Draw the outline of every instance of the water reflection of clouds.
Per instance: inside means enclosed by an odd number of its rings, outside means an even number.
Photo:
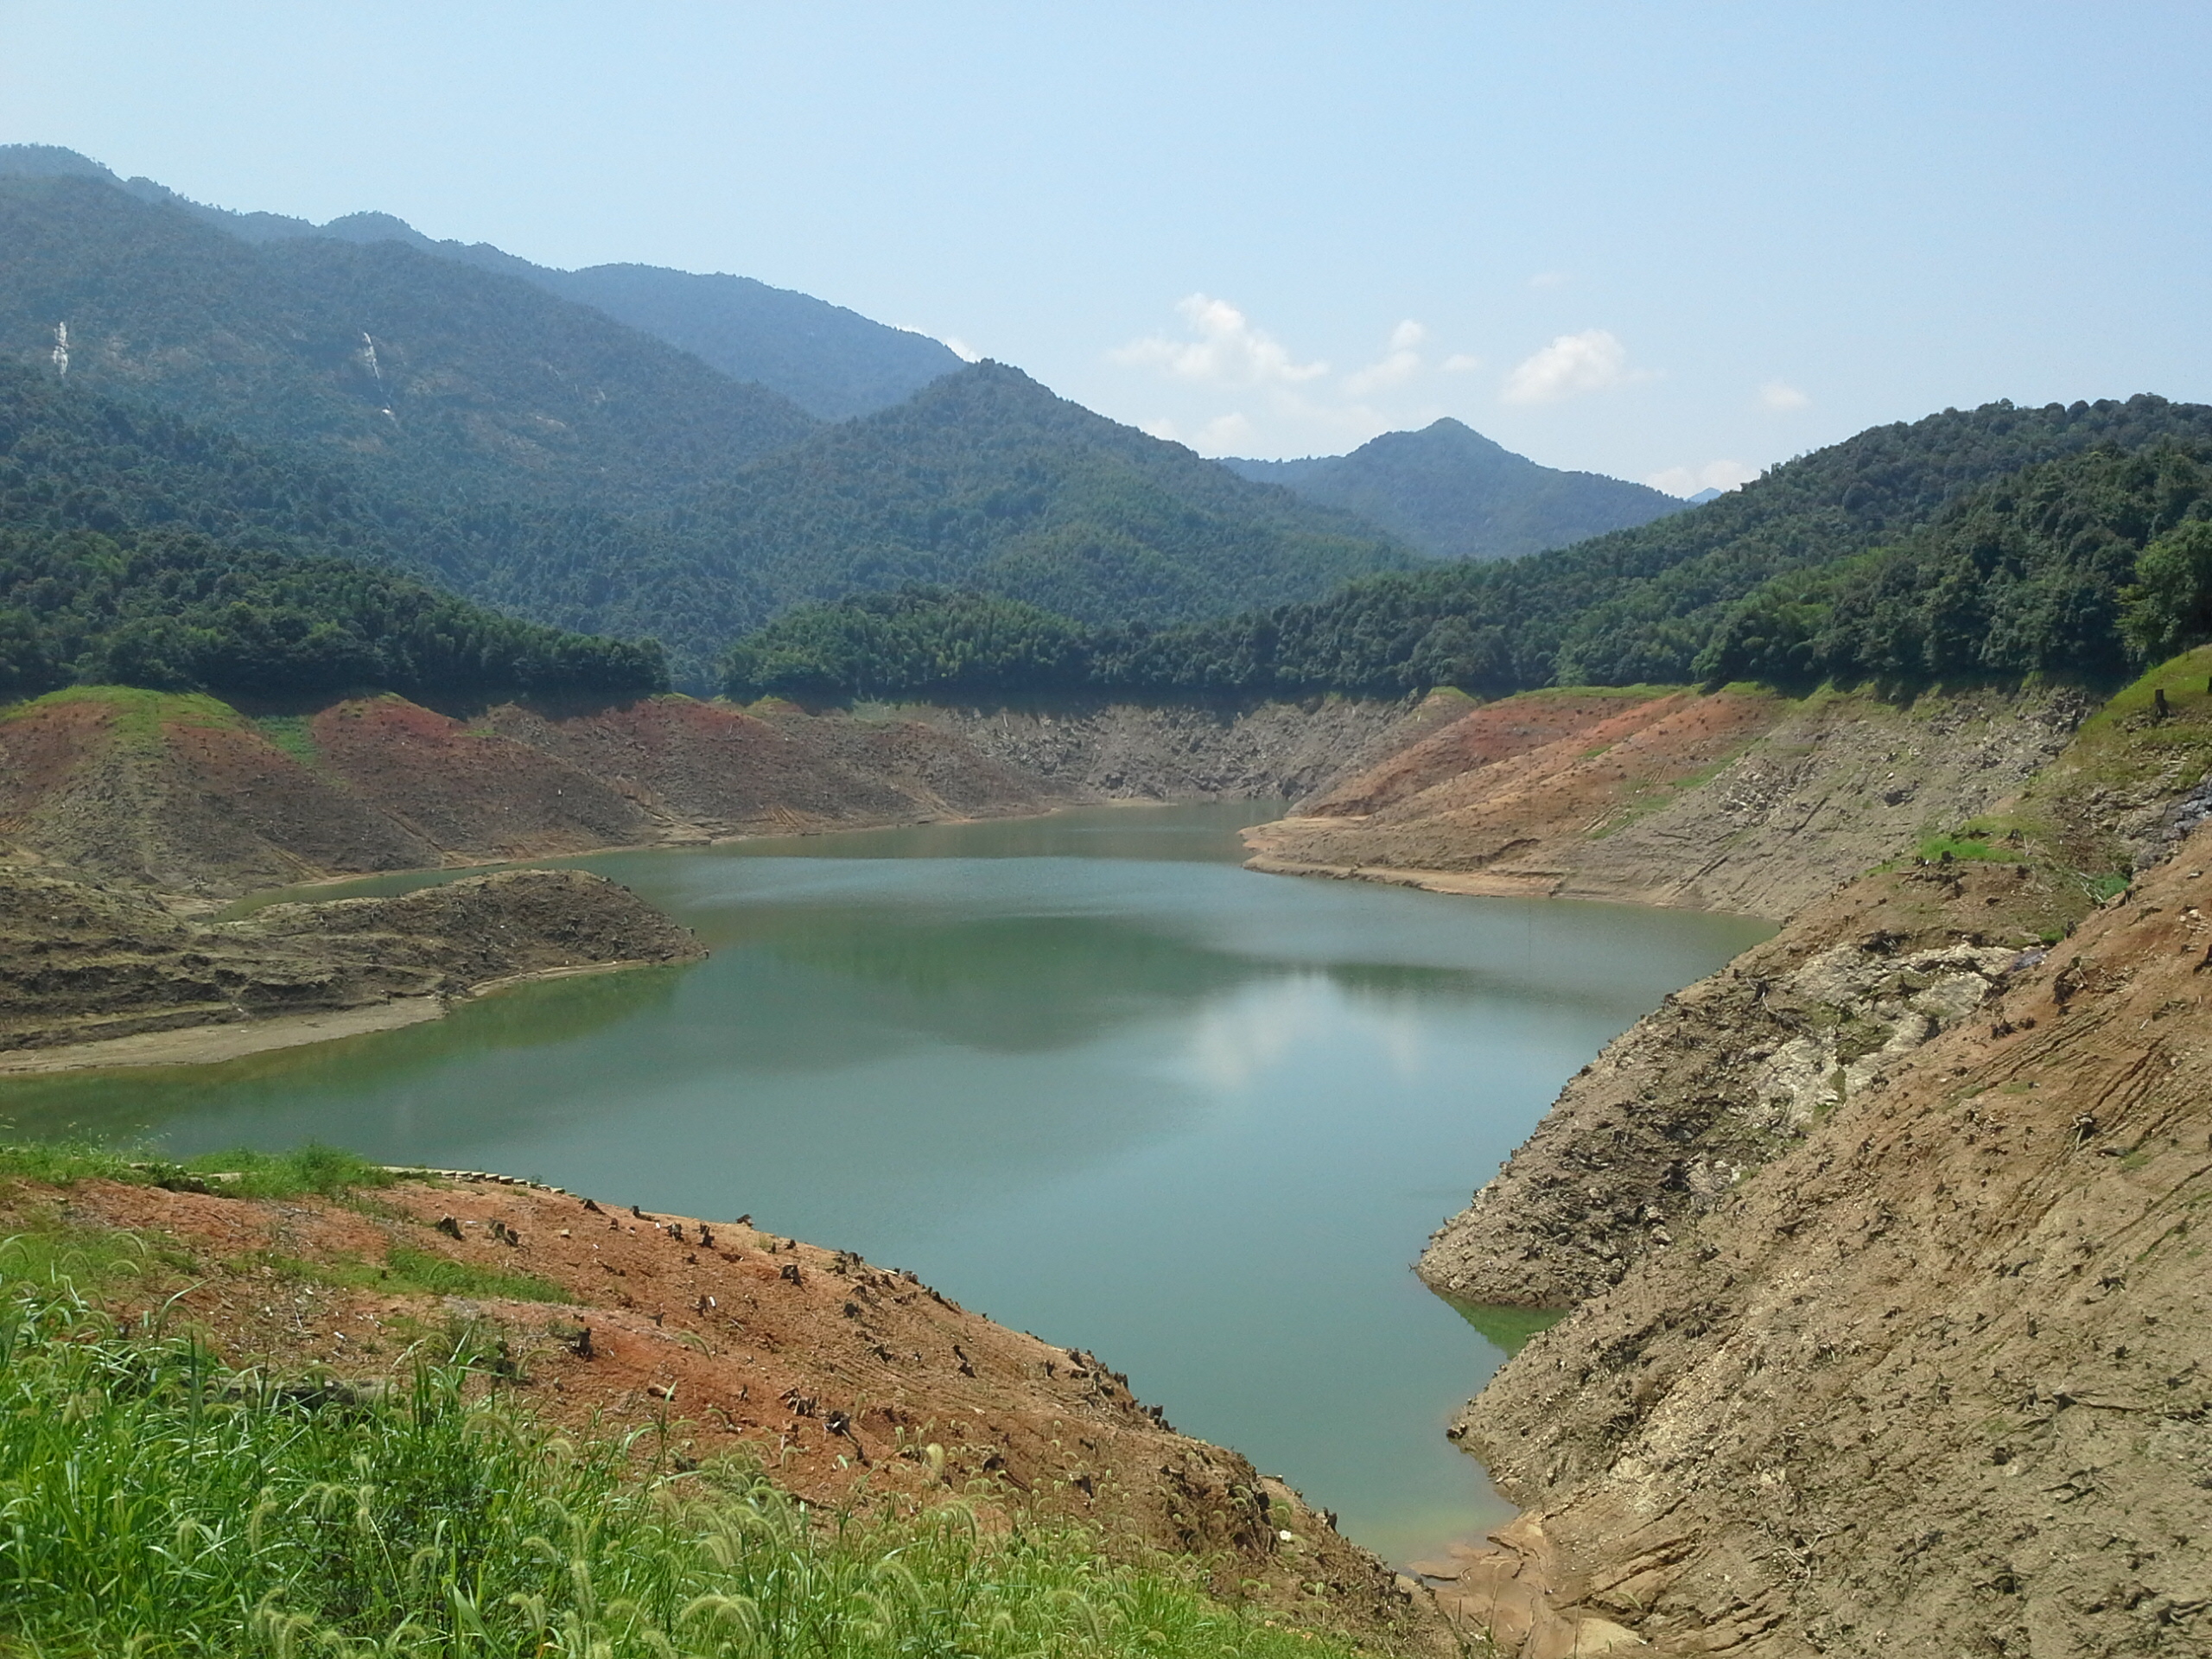
[[[1371,1049],[1381,1075],[1404,1084],[1421,1077],[1428,1055],[1425,1028],[1438,1014],[1435,997],[1376,996],[1351,991],[1334,972],[1306,971],[1280,974],[1205,1004],[1192,1018],[1177,1065],[1184,1073],[1219,1093],[1243,1093],[1262,1084],[1305,1046],[1338,1050],[1348,1045]]]

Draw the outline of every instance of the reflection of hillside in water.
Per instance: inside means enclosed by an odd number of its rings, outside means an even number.
[[[528,1052],[588,1038],[629,1020],[671,1007],[689,964],[639,969],[520,985],[460,1006],[444,1019],[381,1033],[255,1054],[219,1064],[35,1076],[0,1081],[0,1123],[41,1136],[65,1132],[104,1139],[138,1137],[158,1133],[170,1122],[211,1110],[280,1099],[308,1107],[321,1100],[352,1097],[368,1084],[400,1090],[421,1084],[465,1059]]]
[[[887,919],[882,911],[766,910],[747,916],[739,947],[808,976],[808,995],[817,995],[838,981],[868,1001],[869,1018],[955,1043],[995,1052],[1032,1052],[1082,1045],[1131,1022],[1189,1013],[1207,1000],[1254,983],[1321,978],[1360,998],[1432,1001],[1487,996],[1559,1001],[1558,990],[1537,992],[1501,971],[1381,963],[1313,963],[1262,959],[1198,944],[1147,922],[1087,917],[997,917],[963,922],[924,913]]]
[[[746,912],[716,944],[722,952],[753,952],[806,977],[806,996],[841,994],[867,1000],[868,1020],[989,1051],[1028,1053],[1079,1045],[1134,1021],[1187,1012],[1205,999],[1254,983],[1319,976],[1359,1000],[1479,1001],[1634,1017],[1642,1005],[1579,950],[1554,951],[1540,961],[1459,965],[1264,957],[1201,943],[1155,919],[1088,916],[997,916],[964,920],[918,906],[901,915],[878,905],[861,908],[766,906]],[[756,985],[748,996],[775,998],[779,988]]]

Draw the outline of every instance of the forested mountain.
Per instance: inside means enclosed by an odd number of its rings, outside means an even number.
[[[2189,446],[2168,441],[2131,453],[2102,448],[2029,467],[1962,495],[1923,530],[1891,547],[1770,579],[1729,608],[1694,664],[1701,678],[1758,680],[1799,690],[1827,680],[1910,685],[1946,679],[2052,674],[2111,679],[2136,662],[2160,660],[2212,634],[2212,442]]]
[[[387,489],[427,502],[515,500],[626,511],[692,497],[705,482],[805,435],[819,423],[786,398],[715,372],[689,354],[526,283],[384,241],[363,245],[320,237],[248,243],[175,206],[143,202],[94,178],[0,177],[0,353],[49,363],[74,383],[152,403],[257,440],[311,445],[379,476]]]
[[[1095,415],[1005,365],[985,362],[936,382],[901,406],[832,428],[744,470],[721,497],[702,504],[695,518],[763,584],[772,607],[917,582],[956,584],[1027,601],[1090,623],[1173,622],[1322,594],[1351,575],[1414,564],[1414,556],[1355,518],[1243,480],[1189,450]]]
[[[1346,455],[1275,461],[1230,459],[1222,463],[1247,479],[1284,486],[1311,499],[1357,513],[1435,558],[1490,560],[1563,547],[1606,532],[1639,525],[1682,509],[1684,503],[1656,489],[1599,474],[1549,468],[1510,452],[1456,420],[1445,417],[1420,430],[1383,434]]]
[[[944,594],[915,594],[901,607],[849,602],[796,612],[739,645],[727,664],[732,690],[823,695],[1090,690],[1144,696],[1357,691],[1395,695],[1445,683],[1491,695],[1544,685],[1760,678],[1800,686],[1824,678],[1897,683],[2045,672],[2110,675],[2125,661],[2212,634],[2212,515],[2205,480],[2212,408],[2142,397],[2024,410],[2004,403],[1877,429],[1777,468],[1738,493],[1643,527],[1516,561],[1440,567],[1357,580],[1328,598],[1168,630],[1068,629],[1063,620]],[[909,664],[928,680],[901,683],[879,665]]]
[[[595,312],[521,281],[386,240],[230,233],[172,200],[143,200],[96,175],[19,169],[0,181],[0,353],[72,390],[112,393],[231,433],[252,448],[215,475],[164,480],[218,520],[253,519],[264,499],[318,500],[317,544],[407,570],[482,603],[561,628],[663,640],[679,681],[700,685],[728,642],[792,604],[925,582],[974,587],[1048,606],[1085,621],[1173,623],[1319,596],[1351,575],[1413,565],[1414,556],[1356,518],[1246,481],[1182,448],[1089,414],[1007,368],[982,365],[935,380],[908,403],[834,427]],[[270,495],[238,486],[241,467],[284,475]]]
[[[579,636],[500,616],[384,568],[399,561],[373,507],[346,480],[156,411],[135,409],[0,362],[0,699],[39,693],[76,680],[274,696],[377,687],[416,695],[628,694],[665,689],[666,677],[658,647]]]
[[[839,420],[890,406],[962,364],[952,350],[929,336],[880,324],[842,307],[739,276],[704,275],[626,263],[564,271],[534,264],[486,244],[431,239],[396,217],[376,212],[354,213],[321,225],[276,213],[233,212],[192,201],[149,179],[124,180],[73,151],[45,146],[0,146],[0,174],[97,178],[149,203],[175,207],[251,243],[321,238],[366,245],[391,240],[423,253],[522,279],[686,351],[730,378],[766,385],[821,419]]]

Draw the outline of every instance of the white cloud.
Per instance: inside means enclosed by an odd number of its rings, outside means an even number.
[[[1550,403],[1618,385],[1629,378],[1626,348],[1616,336],[1601,328],[1558,337],[1516,366],[1507,378],[1501,394],[1504,402],[1517,404]]]
[[[1114,360],[1127,365],[1157,367],[1178,379],[1215,384],[1290,385],[1313,380],[1328,373],[1326,362],[1296,363],[1283,345],[1252,326],[1247,316],[1230,302],[1195,293],[1179,302],[1177,308],[1190,327],[1191,335],[1179,340],[1157,335],[1137,340],[1113,353]]]
[[[1416,348],[1427,340],[1427,329],[1421,323],[1409,318],[1398,323],[1390,334],[1388,353],[1378,361],[1344,378],[1344,390],[1355,397],[1364,398],[1377,391],[1405,384],[1421,372],[1425,363]]]
[[[1554,270],[1535,274],[1529,278],[1528,286],[1532,289],[1540,290],[1557,289],[1567,285],[1572,279],[1570,274],[1561,271]]]
[[[1676,467],[1648,474],[1641,480],[1648,486],[1680,497],[1688,497],[1708,487],[1727,492],[1758,478],[1759,470],[1738,461],[1723,459],[1710,461],[1699,467]]]
[[[1418,429],[1446,414],[1469,412],[1449,406],[1439,370],[1462,375],[1484,360],[1465,353],[1440,358],[1427,325],[1405,318],[1386,329],[1376,360],[1339,372],[1325,361],[1300,358],[1230,301],[1195,293],[1175,305],[1184,328],[1140,338],[1105,354],[1109,363],[1147,374],[1151,385],[1142,397],[1154,412],[1141,428],[1154,436],[1185,443],[1204,454],[1340,454],[1387,430]]]
[[[1758,391],[1758,402],[1761,408],[1770,412],[1787,412],[1806,408],[1811,400],[1803,391],[1779,379],[1772,379],[1763,384]]]
[[[948,334],[940,337],[941,342],[965,362],[972,364],[982,360],[982,353],[956,335]]]

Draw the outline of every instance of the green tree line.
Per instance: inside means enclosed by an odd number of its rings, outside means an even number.
[[[2031,410],[2000,404],[1874,430],[1783,467],[1707,506],[1553,552],[1492,564],[1446,566],[1355,580],[1328,598],[1176,627],[1082,627],[1040,609],[1007,609],[976,594],[924,591],[872,609],[850,602],[801,608],[738,644],[724,666],[733,695],[879,696],[1083,691],[1143,696],[1409,693],[1443,684],[1492,696],[1552,684],[1738,679],[1911,681],[2048,672],[2109,675],[2160,640],[2193,638],[2204,621],[2194,563],[2205,454],[2212,452],[2212,409],[2146,397]]]

